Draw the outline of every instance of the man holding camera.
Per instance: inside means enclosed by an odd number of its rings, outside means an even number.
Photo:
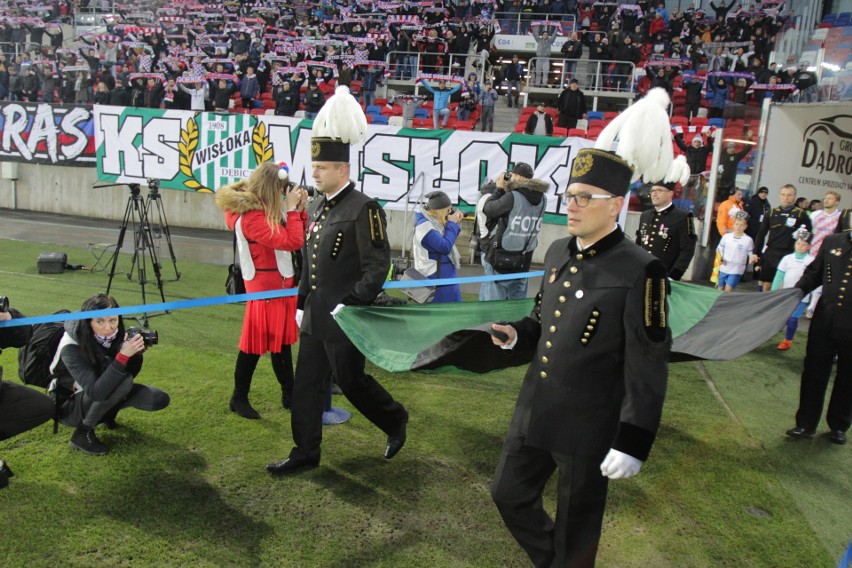
[[[546,181],[533,178],[533,168],[528,164],[519,161],[511,171],[497,177],[495,193],[483,205],[482,210],[489,225],[496,220],[496,224],[489,235],[489,242],[483,261],[485,275],[525,272],[529,269],[533,252],[537,245],[537,236],[541,229],[542,218],[547,205],[546,192],[549,186]],[[527,279],[517,279],[487,282],[483,283],[482,300],[521,299],[526,298],[528,284]]]
[[[3,370],[0,366],[0,440],[9,439],[46,422],[54,415],[54,402],[47,396],[31,388],[21,385],[2,381]],[[31,334],[31,326],[0,327],[0,349],[12,347],[21,348],[27,343]],[[0,323],[24,316],[16,310],[9,309],[7,297],[0,297]],[[9,485],[9,479],[14,474],[4,461],[0,459],[0,489]]]

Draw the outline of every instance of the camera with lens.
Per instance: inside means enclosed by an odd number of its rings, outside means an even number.
[[[288,182],[288,186],[287,190],[288,192],[293,190],[299,188],[303,189],[307,194],[309,198],[313,198],[316,194],[316,190],[314,186],[301,186],[296,184],[292,182]]]
[[[158,344],[158,332],[155,330],[145,330],[139,327],[132,327],[127,330],[127,340],[131,339],[137,335],[141,335],[142,336],[145,347],[149,347]]]
[[[152,179],[147,179],[147,183],[149,190],[154,191],[158,190],[159,188],[159,180],[151,178]]]
[[[9,302],[8,297],[4,296],[0,296],[0,312],[4,312],[4,313],[9,311]]]
[[[407,269],[411,267],[411,263],[409,259],[404,257],[400,257],[391,259],[391,280],[399,280]]]

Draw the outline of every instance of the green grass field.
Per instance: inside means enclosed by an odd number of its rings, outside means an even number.
[[[179,311],[150,321],[160,334],[160,344],[148,351],[139,381],[165,389],[173,403],[161,413],[127,411],[119,415],[120,430],[98,432],[111,451],[107,457],[90,457],[67,447],[72,430],[63,426],[55,437],[47,425],[0,444],[0,454],[17,473],[0,496],[0,567],[106,566],[473,567],[527,566],[529,561],[505,529],[491,501],[488,488],[520,384],[522,369],[479,376],[439,374],[389,374],[370,366],[369,370],[411,413],[406,449],[390,463],[381,457],[385,436],[357,413],[347,424],[325,427],[322,467],[295,477],[275,479],[264,472],[265,464],[285,457],[291,446],[289,413],[280,408],[278,387],[267,357],[260,362],[250,398],[264,419],[249,422],[227,411],[243,308],[238,304]],[[650,459],[637,478],[612,482],[598,565],[605,567],[835,567],[852,535],[852,446],[832,446],[824,436],[798,443],[784,439],[784,430],[793,425],[806,335],[801,332],[788,353],[776,351],[777,338],[734,362],[673,363],[662,427]],[[85,298],[106,287],[106,274],[78,271],[55,275],[37,275],[34,260],[46,245],[1,240],[0,292],[27,315],[42,315],[63,308],[77,310]],[[225,268],[181,261],[182,279],[165,285],[168,300],[222,295]],[[139,286],[120,273],[111,290],[121,305],[140,304]],[[0,357],[7,380],[17,380],[16,350],[6,350]],[[84,249],[65,248],[71,261],[89,255]],[[547,503],[553,510],[554,487],[549,487]],[[351,409],[343,397],[335,397],[335,405]]]

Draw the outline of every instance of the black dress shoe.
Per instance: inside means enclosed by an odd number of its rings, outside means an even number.
[[[6,488],[9,484],[9,479],[15,475],[12,471],[4,461],[0,459],[0,488]]]
[[[285,459],[285,460],[267,465],[265,470],[274,475],[283,475],[301,472],[310,469],[315,468],[319,465],[318,461],[306,460],[301,460],[290,458]]]
[[[816,434],[815,429],[809,429],[802,427],[796,427],[786,431],[787,436],[795,439],[808,438],[812,437]]]
[[[840,430],[832,430],[829,435],[830,442],[840,445],[845,445],[847,442],[847,437],[846,433]]]
[[[384,457],[389,460],[393,458],[402,448],[405,444],[407,436],[407,429],[408,415],[407,412],[401,424],[393,434],[388,436],[386,448],[384,452]]]

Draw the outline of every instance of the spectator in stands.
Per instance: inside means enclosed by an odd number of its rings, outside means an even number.
[[[337,85],[345,86],[350,87],[352,80],[352,71],[348,63],[344,61],[341,65],[340,69],[338,72]]]
[[[513,55],[511,62],[506,64],[503,73],[503,78],[507,81],[509,86],[507,92],[508,107],[512,109],[512,101],[514,97],[515,106],[519,106],[519,99],[521,88],[521,80],[523,77],[523,67],[519,62],[518,55]]]
[[[160,82],[153,78],[148,78],[145,93],[145,108],[160,108],[163,101],[165,91],[164,87]]]
[[[53,71],[50,66],[46,65],[35,67],[41,84],[42,100],[43,102],[54,103],[56,82]]]
[[[325,95],[319,88],[319,87],[315,81],[309,81],[307,90],[303,98],[305,113],[306,118],[313,120],[325,102]]]
[[[552,46],[557,36],[549,34],[546,27],[542,32],[540,27],[533,28],[531,32],[536,43],[536,52],[537,62],[535,68],[535,77],[534,84],[538,86],[547,86],[550,67],[550,60]]]
[[[736,0],[731,0],[730,4],[725,5],[725,0],[719,0],[719,4],[717,7],[711,0],[710,7],[714,10],[716,19],[719,22],[724,23],[728,13],[733,6],[736,2]]]
[[[181,109],[178,105],[179,99],[177,96],[180,92],[177,87],[174,78],[169,77],[163,89],[163,101],[162,105],[164,109]]]
[[[745,211],[749,214],[748,225],[746,233],[754,239],[756,239],[763,219],[770,213],[771,207],[768,201],[768,188],[762,185],[756,193],[749,200],[744,206]]]
[[[299,93],[291,89],[290,82],[284,82],[281,88],[277,93],[275,100],[276,105],[275,114],[279,116],[284,116],[293,117],[298,109],[300,102],[300,98]]]
[[[208,97],[208,85],[206,81],[200,80],[194,83],[178,83],[178,89],[190,97],[189,109],[195,111],[205,111],[205,102]]]
[[[212,96],[213,100],[213,107],[215,112],[227,112],[229,109],[231,96],[239,90],[238,84],[230,84],[226,79],[220,79],[218,82],[218,86]]]
[[[375,92],[384,69],[377,69],[371,64],[363,75],[362,79],[361,92],[362,101],[365,106],[373,106],[375,99]]]
[[[662,88],[671,96],[673,92],[673,87],[672,83],[669,79],[665,72],[665,68],[659,67],[651,81],[651,88]]]
[[[793,85],[799,90],[798,99],[801,102],[816,102],[818,97],[818,80],[815,73],[809,70],[809,62],[805,61],[796,72],[792,81]]]
[[[78,104],[84,104],[88,103],[89,73],[82,71],[78,71],[74,83],[74,102]]]
[[[617,90],[621,90],[631,84],[633,67],[641,61],[641,54],[637,46],[633,44],[632,38],[628,35],[623,38],[621,45],[614,45],[614,54],[613,58],[619,62],[615,64],[614,86]],[[669,88],[669,95],[671,93]]]
[[[727,82],[724,78],[720,77],[712,82],[708,82],[707,98],[710,102],[709,118],[722,118],[726,107],[730,98],[730,90]]]
[[[474,94],[470,91],[466,91],[461,94],[461,100],[458,105],[457,110],[457,118],[461,121],[467,121],[473,111],[475,111],[478,103]]]
[[[99,81],[95,89],[94,94],[93,100],[95,104],[99,104],[104,105],[109,104],[110,100],[110,92],[106,85],[103,81]]]
[[[575,78],[569,82],[569,87],[563,90],[559,97],[557,102],[558,116],[558,126],[562,128],[576,128],[578,120],[587,118],[587,107],[584,93],[579,88],[579,81]]]
[[[258,96],[260,92],[260,88],[258,79],[255,73],[255,68],[252,66],[247,66],[245,76],[241,78],[239,88],[243,108],[252,109],[255,100]]]
[[[582,58],[583,50],[583,45],[576,32],[572,32],[569,40],[564,43],[561,49],[561,53],[566,60],[565,65],[565,76],[570,78],[574,75],[577,63],[576,62]]]
[[[31,66],[22,67],[22,92],[24,100],[31,102],[36,102],[38,98],[39,84],[38,78]]]
[[[675,142],[680,149],[684,153],[692,175],[697,175],[707,170],[707,159],[713,150],[713,145],[712,138],[710,138],[706,147],[703,142],[702,136],[699,132],[693,136],[689,146],[685,144],[683,133],[677,133],[674,137]]]
[[[12,63],[8,68],[8,101],[18,101],[23,100],[23,90],[22,79],[18,74],[17,67]]]
[[[117,78],[115,81],[115,87],[110,91],[109,95],[110,95],[108,104],[115,106],[131,106],[130,93],[129,89],[124,84],[122,80]]]
[[[740,77],[737,80],[733,90],[732,102],[730,114],[731,118],[745,118],[745,108],[750,97],[749,82],[744,78]]]
[[[552,136],[553,132],[553,123],[551,118],[546,111],[546,106],[544,102],[539,102],[537,106],[536,112],[530,114],[526,123],[525,132],[527,134],[542,136]]]
[[[592,90],[599,88],[599,76],[606,73],[606,66],[603,62],[610,60],[610,51],[608,46],[601,34],[594,34],[593,38],[593,42],[590,46],[588,69],[588,74]]]
[[[491,81],[485,81],[485,89],[481,98],[481,113],[480,120],[482,132],[493,132],[494,111],[498,95],[497,91],[493,87]]]
[[[426,80],[419,79],[420,84],[429,92],[433,95],[433,127],[436,131],[439,127],[439,117],[444,117],[440,127],[446,127],[450,113],[449,104],[450,97],[456,92],[460,90],[462,85],[458,83],[450,89],[446,89],[446,81],[442,80],[438,81],[438,85],[437,89],[433,88]]]
[[[753,144],[744,144],[742,149],[738,152],[734,141],[729,141],[726,145],[725,149],[720,158],[717,186],[717,199],[726,197],[734,189],[736,180],[737,170],[740,162],[753,148]],[[746,134],[748,142],[753,140],[753,134],[749,129]]]

